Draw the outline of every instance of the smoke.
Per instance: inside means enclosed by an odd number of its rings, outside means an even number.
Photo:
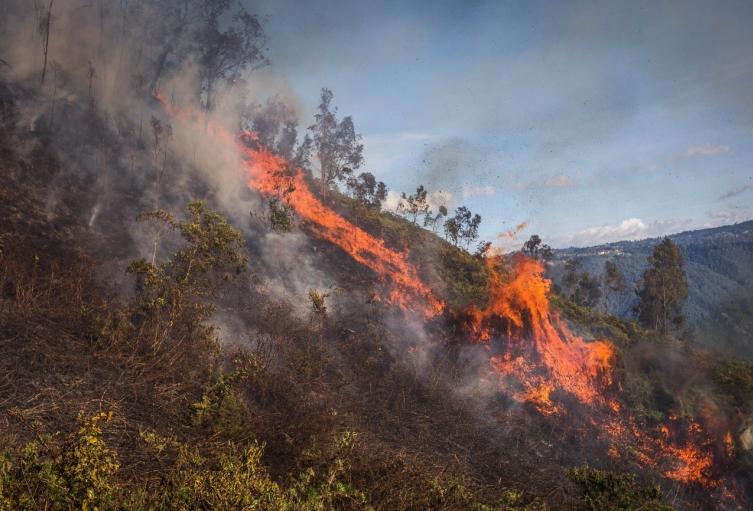
[[[156,208],[164,208],[179,215],[190,199],[201,198],[230,218],[231,223],[242,230],[249,242],[259,272],[266,277],[261,284],[271,299],[289,299],[302,315],[308,310],[308,288],[322,289],[337,285],[336,279],[319,269],[318,255],[303,233],[275,234],[259,225],[266,222],[266,203],[258,193],[248,190],[240,152],[234,144],[221,144],[207,134],[208,126],[220,127],[232,133],[238,132],[242,115],[271,99],[285,106],[293,116],[302,109],[289,83],[270,66],[247,69],[230,81],[220,81],[214,88],[213,108],[202,122],[183,122],[170,116],[152,96],[153,91],[183,111],[199,113],[207,95],[202,90],[201,65],[195,41],[186,35],[173,37],[182,19],[201,14],[202,2],[32,2],[13,0],[4,4],[0,38],[3,78],[29,91],[19,98],[20,128],[43,137],[59,160],[60,170],[47,185],[47,214],[50,221],[62,216],[77,216],[90,250],[102,260],[107,276],[119,282],[128,260],[152,254],[155,234],[147,226],[135,221],[137,213]],[[47,14],[50,26],[45,77],[42,83]],[[165,239],[159,242],[159,255],[169,254],[172,241]],[[158,69],[168,47],[170,52]]]

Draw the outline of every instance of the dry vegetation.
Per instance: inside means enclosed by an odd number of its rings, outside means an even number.
[[[48,132],[19,130],[11,92],[4,84],[0,100],[0,195],[0,447],[0,509],[398,509],[410,510],[664,509],[650,472],[638,478],[588,469],[568,471],[585,456],[596,460],[605,447],[589,436],[586,424],[555,423],[499,397],[481,399],[459,391],[467,380],[465,353],[455,334],[463,319],[449,314],[426,327],[439,344],[422,361],[407,355],[411,334],[391,326],[393,310],[373,300],[363,307],[334,308],[335,298],[314,290],[308,316],[264,292],[252,243],[207,206],[192,202],[188,210],[156,213],[145,218],[169,243],[170,253],[131,262],[121,257],[108,262],[108,250],[122,254],[117,231],[95,244],[88,238],[80,182],[73,181],[49,145]],[[393,216],[365,209],[357,211],[359,223],[397,248],[409,242],[428,279],[445,282],[449,302],[463,305],[483,299],[485,273],[479,261],[423,230]],[[613,337],[622,351],[621,379],[642,376],[634,401],[649,422],[653,413],[664,413],[670,405],[652,402],[657,377],[640,369],[641,358],[630,351],[643,334],[637,327],[561,301],[560,308],[592,335]],[[374,287],[372,276],[335,249],[322,243],[319,247],[344,282],[368,295]],[[242,335],[219,342],[214,312],[231,310],[243,321]],[[748,368],[719,366],[720,384],[736,387],[747,381]],[[333,193],[343,214],[354,214],[348,201]],[[63,207],[48,213],[52,187]],[[675,498],[690,508],[693,493]],[[738,391],[736,407],[750,406]],[[620,471],[629,467],[615,462],[609,468]]]

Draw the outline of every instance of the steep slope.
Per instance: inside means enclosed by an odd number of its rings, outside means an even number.
[[[0,343],[4,349],[0,438],[14,461],[10,490],[23,496],[24,446],[35,445],[48,469],[67,482],[73,468],[61,462],[80,450],[77,413],[84,413],[83,434],[101,439],[87,420],[103,410],[116,412],[105,434],[122,467],[105,462],[109,494],[132,493],[145,499],[209,499],[223,485],[249,492],[266,487],[265,498],[289,501],[308,494],[326,509],[483,509],[571,509],[588,509],[588,502],[630,503],[631,508],[667,509],[654,482],[669,490],[678,509],[704,509],[714,502],[747,502],[751,485],[749,448],[752,368],[722,357],[711,362],[707,353],[618,320],[560,302],[553,309],[540,266],[529,260],[473,257],[406,220],[362,206],[336,192],[317,206],[320,217],[337,214],[337,232],[326,232],[320,219],[299,215],[292,233],[272,233],[264,216],[264,196],[249,188],[237,160],[214,159],[207,175],[176,156],[166,173],[158,204],[183,219],[184,205],[197,196],[229,216],[243,232],[251,272],[240,275],[206,306],[217,307],[214,315],[197,325],[192,314],[164,317],[162,295],[144,303],[143,282],[123,272],[132,258],[153,256],[154,225],[134,222],[135,215],[156,205],[149,146],[137,142],[127,119],[108,125],[73,99],[64,106],[72,124],[53,130],[18,122],[17,108],[43,102],[26,88],[8,86],[3,95],[2,142],[3,240],[13,246],[3,251]],[[446,307],[429,318],[398,300],[385,299],[396,282],[388,271],[409,266]],[[347,237],[362,236],[356,225],[383,249],[352,253]],[[161,233],[156,259],[166,262],[181,242]],[[213,131],[200,127],[195,140],[222,154],[225,141],[212,139]],[[637,479],[589,469],[570,470],[586,463],[608,471],[637,474]],[[399,257],[386,272],[369,257]],[[91,256],[83,267],[73,264],[82,252]],[[59,447],[66,456],[56,457],[58,439],[73,438]],[[255,165],[258,151],[241,162]],[[48,450],[39,440],[56,439]],[[219,184],[232,190],[229,201]],[[164,114],[155,102],[151,114]],[[307,175],[297,186],[310,186]]]

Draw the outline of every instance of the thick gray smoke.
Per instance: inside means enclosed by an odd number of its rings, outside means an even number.
[[[127,260],[151,254],[154,234],[135,220],[137,213],[158,207],[179,213],[190,199],[201,197],[228,216],[247,236],[257,265],[262,265],[269,279],[262,286],[270,295],[291,300],[305,310],[308,289],[333,286],[333,279],[317,269],[313,251],[306,237],[299,233],[277,234],[261,227],[266,221],[266,201],[247,187],[237,147],[206,135],[207,126],[221,126],[231,133],[238,132],[244,114],[272,115],[274,109],[259,108],[272,99],[294,117],[299,107],[284,79],[275,73],[263,51],[266,37],[258,21],[238,2],[185,0],[147,1],[41,1],[13,0],[3,3],[0,30],[0,78],[27,92],[19,102],[21,129],[43,135],[58,156],[61,171],[48,186],[47,212],[50,222],[63,213],[77,215],[109,276],[120,281]],[[248,62],[229,72],[219,69],[239,48],[230,46],[212,54],[208,48],[222,40],[217,34],[244,31]],[[155,94],[188,115],[205,114],[205,122],[168,115]],[[245,15],[246,25],[239,24],[237,14]]]

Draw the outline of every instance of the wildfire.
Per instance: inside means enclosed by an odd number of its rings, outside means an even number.
[[[397,251],[386,246],[383,240],[375,237],[353,224],[324,204],[309,188],[302,169],[292,169],[292,177],[284,172],[292,167],[289,162],[265,148],[255,146],[258,136],[254,133],[246,133],[239,137],[223,127],[182,111],[157,94],[156,99],[161,102],[167,111],[176,118],[199,125],[202,121],[206,134],[221,143],[234,145],[244,157],[242,170],[248,178],[247,183],[249,187],[269,196],[276,194],[281,189],[288,189],[287,200],[299,217],[306,221],[309,228],[314,235],[339,247],[355,260],[373,270],[388,287],[387,301],[404,309],[420,313],[427,319],[439,315],[445,306],[434,295],[430,287],[422,282],[415,267],[408,260],[407,252]]]
[[[489,255],[486,259],[488,274],[488,304],[483,308],[472,306],[467,310],[470,338],[491,347],[489,367],[499,387],[516,401],[531,403],[543,415],[565,414],[563,395],[568,394],[593,410],[589,421],[610,439],[609,455],[618,459],[623,444],[631,446],[629,450],[641,464],[654,467],[670,479],[713,487],[721,486],[710,474],[714,460],[709,439],[698,423],[691,421],[684,432],[676,434],[678,419],[673,417],[653,434],[647,434],[616,399],[609,398],[614,350],[612,343],[601,340],[588,342],[572,333],[556,311],[551,310],[549,301],[550,281],[544,278],[544,268],[539,262],[521,255],[514,256],[509,263],[504,257]],[[303,170],[293,168],[289,162],[258,144],[254,133],[247,133],[239,137],[220,127],[204,122],[205,133],[222,143],[233,144],[243,155],[243,170],[249,187],[267,196],[273,196],[283,189],[287,190],[286,199],[314,235],[337,246],[358,262],[371,269],[388,287],[387,302],[431,318],[443,312],[444,305],[420,278],[417,269],[409,262],[407,252],[391,249],[381,240],[354,225],[325,204],[310,190]],[[723,442],[727,458],[734,456],[734,441],[728,432]],[[184,119],[189,117],[158,97],[171,115]]]
[[[544,268],[539,262],[517,254],[508,265],[501,256],[486,257],[489,276],[488,303],[485,308],[472,307],[467,311],[470,318],[469,330],[476,341],[492,344],[492,350],[504,350],[490,358],[490,366],[497,379],[499,388],[517,401],[531,403],[543,415],[556,415],[564,413],[566,409],[558,396],[566,392],[591,409],[591,424],[606,435],[610,444],[608,455],[619,458],[620,446],[631,445],[627,451],[642,465],[654,467],[667,478],[689,484],[699,484],[709,487],[721,487],[721,482],[712,477],[713,456],[709,438],[697,422],[691,420],[683,430],[682,421],[673,416],[668,424],[660,425],[655,434],[648,434],[622,406],[616,399],[609,398],[614,352],[613,345],[605,341],[588,342],[572,333],[556,312],[551,310],[548,295],[551,283],[543,276]],[[726,441],[728,457],[731,451],[731,434]]]
[[[489,304],[483,309],[473,307],[469,310],[472,334],[480,341],[490,341],[500,328],[507,339],[507,350],[503,355],[491,357],[491,366],[502,376],[514,376],[524,389],[512,395],[516,400],[534,402],[542,413],[551,414],[559,409],[551,402],[551,394],[555,387],[568,392],[585,404],[605,404],[603,388],[611,382],[611,360],[614,356],[612,345],[604,341],[585,342],[582,338],[573,334],[555,312],[550,309],[548,295],[551,283],[543,277],[544,269],[540,262],[518,255],[513,258],[511,269],[506,267],[501,257],[492,255],[486,259],[489,272]]]
[[[296,169],[292,178],[291,191],[287,199],[298,215],[307,222],[313,234],[341,248],[355,260],[373,270],[382,280],[390,285],[388,301],[405,309],[422,313],[426,317],[434,317],[442,311],[444,305],[435,298],[430,288],[422,282],[415,267],[408,262],[407,253],[394,250],[386,246],[384,241],[375,237],[353,224],[324,204],[309,189],[302,170]],[[263,148],[257,149],[241,146],[246,159],[245,169],[249,177],[249,186],[265,194],[274,194],[280,187],[280,170],[289,165],[284,159]]]

